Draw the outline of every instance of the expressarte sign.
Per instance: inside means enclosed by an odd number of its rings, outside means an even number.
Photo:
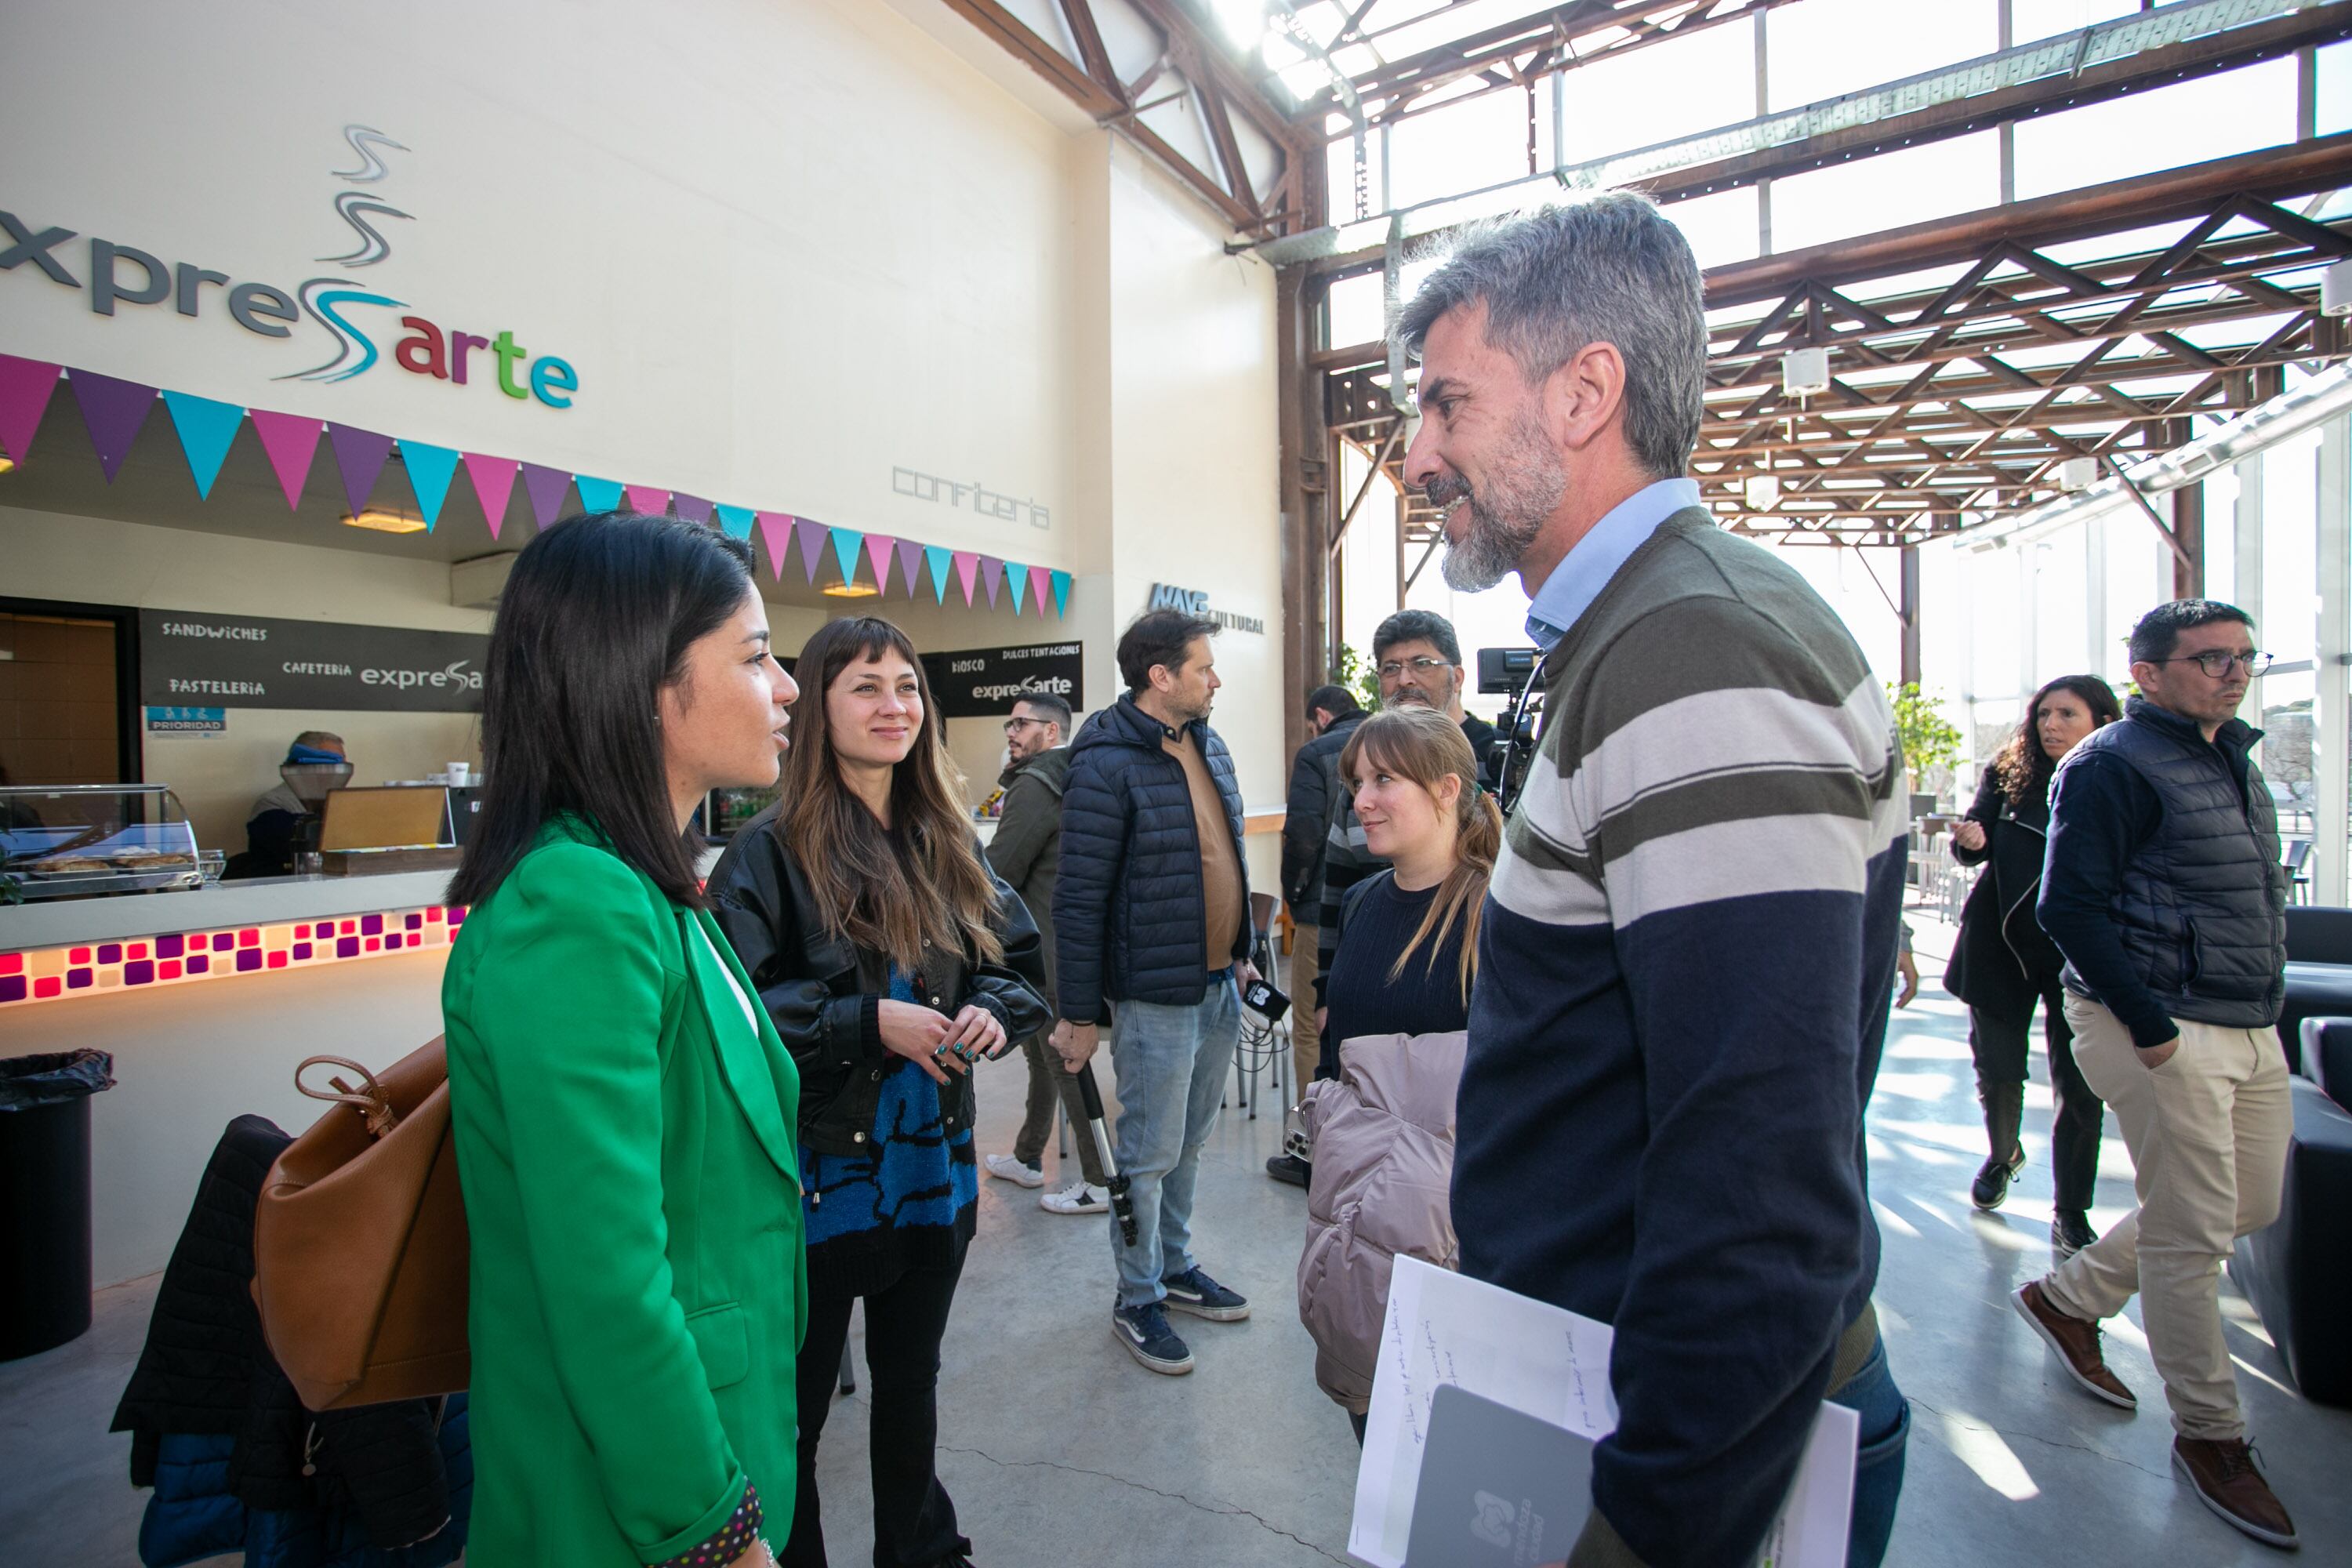
[[[140,673],[142,702],[153,706],[376,711],[479,711],[482,706],[482,668],[489,638],[478,634],[225,616],[173,610],[141,611]]]
[[[263,338],[305,341],[331,358],[272,378],[340,382],[367,373],[383,361],[378,340],[393,337],[393,329],[372,311],[413,310],[392,288],[351,277],[351,270],[374,267],[390,258],[394,248],[377,226],[386,219],[411,219],[374,187],[391,174],[378,151],[408,149],[372,128],[354,125],[342,128],[359,166],[330,172],[347,186],[331,201],[334,216],[358,242],[350,252],[318,258],[343,270],[306,279],[291,290],[111,239],[82,236],[70,227],[0,210],[0,272],[29,268],[53,284],[86,292],[90,312],[112,318],[122,306],[162,310],[193,320],[224,310],[236,326]],[[490,335],[442,325],[422,313],[399,315],[392,362],[404,372],[460,386],[492,381],[505,396],[565,410],[581,385],[577,370],[562,357],[531,354],[508,328]]]
[[[1073,642],[1001,648],[955,651],[922,655],[926,678],[941,717],[1000,717],[1009,713],[1014,703],[1033,695],[1053,695],[1067,702],[1075,713],[1083,711],[1083,645]]]

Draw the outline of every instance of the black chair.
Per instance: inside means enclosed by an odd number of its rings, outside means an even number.
[[[2305,1397],[2326,1405],[2352,1406],[2352,1114],[2342,1102],[2352,1096],[2352,1017],[2313,1017],[2300,1026],[2300,1075],[2291,1082],[2293,1121],[2280,1215],[2270,1226],[2238,1240],[2231,1275],[2258,1312]]]
[[[2299,1069],[2300,1026],[2307,1017],[2352,1016],[2352,909],[2290,905],[2286,911],[2285,1000],[2276,1028],[2291,1068]]]
[[[2313,841],[2306,839],[2290,839],[2285,842],[2283,863],[2289,880],[2289,897],[2292,903],[2300,905],[2307,900],[2311,879],[2307,863],[2313,849]]]

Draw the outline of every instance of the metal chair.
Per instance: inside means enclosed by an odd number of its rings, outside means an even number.
[[[2296,904],[2308,903],[2311,876],[2307,864],[2314,847],[2311,839],[2296,838],[2286,841],[2283,857],[2283,865],[2288,878],[2290,901]]]

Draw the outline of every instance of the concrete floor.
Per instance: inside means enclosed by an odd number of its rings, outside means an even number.
[[[944,1352],[940,1469],[982,1563],[997,1568],[1072,1562],[1109,1568],[1239,1563],[1259,1568],[1342,1563],[1357,1452],[1342,1414],[1313,1386],[1310,1346],[1292,1305],[1304,1197],[1262,1175],[1281,1121],[1227,1112],[1208,1149],[1197,1205],[1204,1266],[1257,1303],[1256,1316],[1235,1326],[1178,1321],[1200,1363],[1189,1378],[1148,1374],[1110,1341],[1105,1222],[1045,1215],[1030,1193],[983,1179],[981,1226]],[[2093,1568],[2155,1561],[2221,1565],[2284,1561],[2215,1521],[2170,1475],[2160,1389],[2135,1321],[2111,1324],[2110,1359],[2147,1406],[2133,1416],[2079,1394],[2007,1307],[2006,1291],[2048,1265],[2047,1075],[2029,1094],[2026,1168],[2010,1205],[1997,1216],[1973,1213],[1964,1189],[1982,1153],[1961,1010],[1934,985],[1948,931],[1919,921],[1928,994],[1897,1017],[1872,1114],[1874,1194],[1886,1246],[1878,1300],[1896,1374],[1916,1405],[1906,1486],[1888,1561],[1925,1568],[2035,1561]],[[102,1432],[144,1332],[153,1279],[100,1292],[94,1331],[74,1345],[0,1367],[0,1551],[10,1563],[131,1563],[142,1497],[125,1484],[126,1440]],[[2243,1300],[2224,1295],[2252,1432],[2315,1563],[2352,1561],[2352,1413],[2306,1405]],[[853,1568],[869,1553],[862,1395],[835,1405],[822,1458],[825,1521],[834,1562]],[[983,1081],[982,1149],[1006,1148],[1019,1109],[1020,1067],[1007,1062]],[[2129,1164],[2110,1123],[2096,1223],[2103,1227],[2130,1201]]]

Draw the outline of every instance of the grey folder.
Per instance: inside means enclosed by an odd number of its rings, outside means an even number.
[[[1590,1513],[1592,1440],[1447,1384],[1434,1393],[1405,1557],[1405,1568],[1530,1568],[1566,1558]]]

